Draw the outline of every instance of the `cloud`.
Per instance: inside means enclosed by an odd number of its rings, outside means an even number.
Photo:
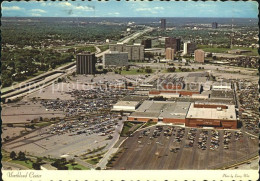
[[[112,13],[108,13],[108,15],[120,16],[119,15],[121,14],[118,12],[114,12]]]
[[[33,9],[30,11],[37,13],[46,13],[46,11],[41,9]]]
[[[72,7],[72,4],[68,2],[59,2],[58,5],[64,7]]]
[[[41,16],[41,14],[37,13],[32,13],[31,16]]]
[[[3,10],[7,10],[14,11],[19,10],[17,11],[22,10],[24,9],[17,6],[11,6],[9,7],[2,7]]]
[[[142,11],[147,11],[153,13],[158,13],[155,11],[160,10],[164,10],[164,7],[154,7],[150,8],[146,7],[142,7],[140,8],[134,9],[139,12]]]
[[[78,10],[88,11],[92,11],[96,8],[93,6],[74,6],[73,9]]]

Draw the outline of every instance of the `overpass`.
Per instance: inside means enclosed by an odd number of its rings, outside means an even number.
[[[4,89],[1,93],[1,98],[4,100],[13,100],[31,93],[50,85],[56,80],[59,78],[62,78],[70,74],[75,71],[76,67],[76,65],[75,61],[70,63],[63,66],[57,68],[57,69],[44,73],[33,78],[20,83],[13,86],[8,89]],[[149,27],[141,31],[139,31],[134,33],[125,39],[120,41],[122,43],[127,43],[132,39],[136,38],[139,36],[143,35],[145,33],[150,32],[154,29],[150,27]],[[109,49],[106,50],[102,52],[101,51],[97,46],[95,46],[96,50],[96,57],[102,57],[104,54],[109,52]]]

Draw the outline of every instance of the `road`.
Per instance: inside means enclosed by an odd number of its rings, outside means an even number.
[[[137,37],[149,32],[150,32],[154,29],[150,27],[140,32],[137,32],[131,35],[127,38],[119,42],[120,43],[127,43],[132,39],[138,38]]]
[[[65,77],[75,71],[76,67],[75,62],[70,62],[72,63],[67,64],[56,69],[45,73],[20,83],[14,86],[2,93],[2,98],[11,99],[9,100],[15,99],[28,94],[34,92],[47,86],[50,85],[59,78]],[[130,40],[142,35],[143,34],[153,30],[154,29],[150,27],[140,32],[137,32],[131,35],[127,38],[120,43],[126,43],[130,41]],[[109,49],[102,52],[101,51],[97,46],[95,46],[96,50],[96,57],[98,58],[103,56],[104,54],[109,52]]]
[[[7,167],[9,171],[11,166],[11,170],[29,170],[29,168],[25,167],[25,166],[9,162],[5,162],[4,161],[0,162],[2,163],[2,168],[3,170],[7,170]]]
[[[108,162],[112,154],[116,153],[118,149],[119,148],[113,148],[115,144],[116,144],[120,137],[120,134],[122,130],[124,123],[123,125],[123,121],[121,121],[115,130],[115,135],[114,133],[113,138],[112,140],[108,146],[108,151],[96,166],[97,167],[101,167],[101,169],[105,169]]]

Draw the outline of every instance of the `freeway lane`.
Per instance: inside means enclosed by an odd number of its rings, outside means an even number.
[[[50,85],[59,78],[65,77],[66,76],[72,73],[76,68],[75,62],[71,62],[73,63],[67,64],[56,69],[45,73],[23,82],[14,86],[5,93],[5,95],[2,94],[2,99],[10,99],[10,100],[18,98],[29,94],[49,85]],[[122,43],[126,43],[130,41],[130,40],[138,37],[145,33],[149,32],[153,30],[154,29],[150,27],[140,32],[135,33],[129,36],[129,37],[122,41]],[[109,49],[106,50],[102,52],[101,51],[96,45],[96,57],[102,57],[104,54],[109,52]],[[37,80],[42,79],[39,81]]]

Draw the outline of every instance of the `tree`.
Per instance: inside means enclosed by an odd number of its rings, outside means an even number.
[[[152,73],[152,69],[150,68],[146,68],[145,71],[147,73]]]
[[[25,153],[21,151],[18,153],[18,155],[17,159],[23,161],[27,160],[26,159]]]
[[[145,52],[144,55],[145,58],[148,58],[149,62],[151,58],[154,58],[154,54],[150,52]]]
[[[103,69],[103,66],[102,65],[98,65],[97,69],[98,68],[99,69]]]
[[[16,155],[17,156],[15,152],[13,150],[10,154],[10,158],[13,160],[16,159]]]
[[[169,67],[167,70],[167,72],[175,72],[176,68],[174,67]]]
[[[33,163],[32,166],[35,170],[41,170],[40,165],[41,167],[41,164],[36,162],[37,163]]]

